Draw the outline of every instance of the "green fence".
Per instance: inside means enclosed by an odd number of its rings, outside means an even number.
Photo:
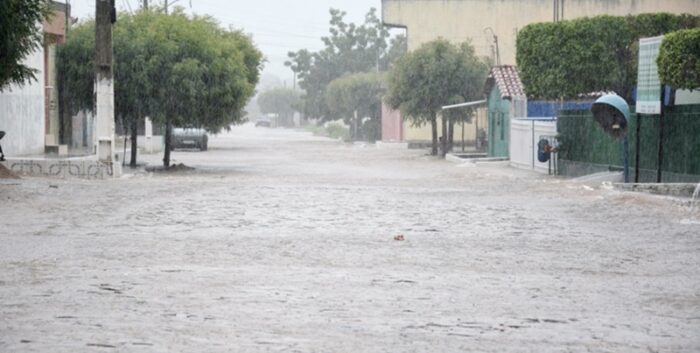
[[[609,170],[621,170],[623,163],[623,141],[615,139],[604,133],[594,120],[589,110],[563,110],[558,115],[558,128],[561,147],[559,155],[560,163],[560,172],[565,175],[575,176]],[[700,182],[700,105],[685,105],[671,108],[666,111],[664,122],[664,139],[662,173],[662,182]],[[656,182],[659,133],[659,116],[642,115],[640,129],[640,182]],[[634,178],[637,120],[633,107],[628,127],[630,170],[631,180]]]

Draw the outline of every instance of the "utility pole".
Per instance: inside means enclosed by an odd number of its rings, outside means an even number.
[[[658,145],[657,168],[657,175],[656,182],[661,184],[662,178],[663,152],[664,142],[664,120],[665,110],[666,90],[664,84],[661,87],[661,101],[659,121],[659,136]]]
[[[96,46],[95,55],[96,71],[95,82],[96,104],[96,134],[97,140],[96,153],[100,161],[116,167],[113,162],[114,154],[114,91],[112,66],[112,25],[116,20],[116,11],[114,7],[114,0],[96,0],[96,13],[95,17],[96,29]]]
[[[144,9],[148,9],[148,0],[143,0],[142,8]]]

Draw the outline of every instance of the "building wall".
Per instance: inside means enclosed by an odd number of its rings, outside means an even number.
[[[489,119],[488,126],[488,147],[489,156],[496,157],[508,157],[509,151],[510,129],[510,121],[513,115],[512,102],[502,98],[498,87],[494,86],[491,90],[488,100],[488,115]]]
[[[696,90],[692,91],[686,90],[676,90],[675,105],[700,105],[700,91]]]
[[[24,60],[25,64],[37,70],[36,80],[21,86],[12,85],[0,93],[0,129],[8,134],[0,141],[5,154],[10,157],[19,155],[38,154],[44,153],[45,111],[44,89],[45,85],[44,74],[44,51],[41,46],[37,51],[31,54]]]
[[[43,29],[45,34],[49,34],[54,35],[60,38],[60,43],[64,43],[64,37],[66,29],[66,12],[70,12],[70,6],[63,3],[52,2],[51,6],[53,11],[51,17],[43,22]]]
[[[481,108],[476,110],[476,111],[472,117],[472,121],[468,123],[456,123],[454,129],[454,139],[455,145],[459,142],[461,145],[462,137],[462,131],[464,131],[464,139],[467,145],[474,145],[477,134],[477,129],[482,129],[486,130],[488,124],[486,114],[486,110]],[[408,122],[404,124],[404,140],[409,142],[430,141],[432,137],[431,127],[429,123],[419,127],[410,126],[412,125]],[[439,137],[442,133],[442,119],[438,117],[438,122],[437,127]]]
[[[403,141],[403,121],[400,113],[398,110],[394,110],[384,103],[382,103],[382,128],[381,130],[382,136],[381,140],[385,142],[398,142]]]
[[[472,41],[478,55],[494,57],[495,50],[493,35],[497,35],[500,64],[515,64],[515,43],[518,30],[531,23],[553,21],[554,13],[554,0],[382,0],[382,17],[385,24],[407,27],[408,49],[414,50],[424,43],[441,37],[454,42]],[[700,0],[576,0],[565,0],[562,19],[567,19],[605,14],[614,15],[623,15],[656,12],[685,13],[700,15]]]

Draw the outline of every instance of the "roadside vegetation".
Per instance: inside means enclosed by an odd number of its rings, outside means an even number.
[[[693,90],[700,89],[700,28],[693,28],[695,29],[682,30],[666,35],[662,43],[657,61],[659,70],[659,75],[662,82],[678,89],[684,89]]]
[[[684,29],[700,27],[700,16],[676,15],[665,13],[654,13],[634,16],[600,16],[563,21],[555,23],[536,23],[525,26],[518,34],[516,60],[528,97],[540,99],[560,99],[575,98],[582,94],[604,91],[612,91],[631,102],[637,79],[638,43],[640,38],[657,36]],[[693,68],[681,69],[677,65],[675,77],[682,77],[684,70],[692,74]],[[662,77],[666,69],[659,66]],[[670,36],[671,41],[679,41]]]
[[[350,128],[341,121],[333,121],[315,125],[307,125],[306,130],[317,136],[323,136],[344,141],[350,141],[351,137]]]
[[[262,114],[274,114],[278,120],[276,123],[277,126],[289,127],[293,127],[293,117],[301,102],[299,92],[295,90],[286,88],[274,88],[258,94],[257,103]]]
[[[476,56],[473,47],[468,41],[457,46],[443,39],[439,39],[425,44],[400,59],[389,75],[389,87],[387,101],[392,108],[399,109],[404,117],[410,120],[413,125],[418,126],[430,124],[432,133],[432,155],[438,155],[438,117],[442,119],[441,145],[442,157],[446,153],[448,141],[452,140],[455,121],[470,119],[471,111],[468,107],[441,114],[442,106],[476,100],[482,98],[482,89],[488,70],[488,65],[485,60]]]
[[[166,168],[170,165],[170,137],[173,127],[202,127],[213,133],[243,121],[243,108],[253,95],[262,67],[262,54],[247,35],[237,30],[224,29],[209,16],[189,16],[177,9],[173,14],[146,10],[135,14],[121,13],[114,27],[114,86],[116,119],[129,129],[132,140],[131,166],[136,164],[136,139],[137,127],[147,115],[155,122],[165,126],[165,145],[163,163]],[[94,21],[86,21],[72,29],[66,44],[59,47],[57,63],[61,88],[67,105],[64,109],[71,114],[94,110]]]
[[[345,19],[346,13],[336,9],[331,9],[329,35],[322,38],[324,49],[314,52],[303,50],[288,53],[289,60],[285,63],[295,74],[302,92],[301,99],[297,108],[304,118],[322,124],[329,121],[342,120],[349,126],[350,139],[373,141],[380,138],[381,100],[386,87],[385,74],[396,60],[406,52],[406,38],[402,35],[392,37],[377,15],[376,9],[371,9],[367,14],[363,24],[347,23]]]

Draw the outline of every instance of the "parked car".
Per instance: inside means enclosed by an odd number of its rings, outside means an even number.
[[[271,127],[271,122],[269,118],[265,117],[261,117],[256,121],[255,126],[257,127],[261,127],[259,126],[266,127]]]
[[[208,147],[208,138],[206,130],[198,128],[174,128],[172,132],[171,141],[171,150],[177,148],[197,148],[202,151],[206,151]]]

